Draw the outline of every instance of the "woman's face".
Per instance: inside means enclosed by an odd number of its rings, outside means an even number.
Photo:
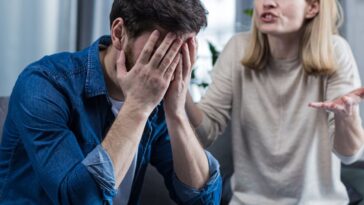
[[[295,33],[299,31],[302,26],[304,22],[309,16],[307,15],[308,11],[308,3],[304,0],[255,0],[255,13],[256,23],[257,27],[262,33],[274,35],[280,35],[284,34]]]

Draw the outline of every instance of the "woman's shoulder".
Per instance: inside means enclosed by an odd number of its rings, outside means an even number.
[[[226,53],[230,56],[238,56],[239,58],[243,55],[244,51],[247,46],[251,35],[250,32],[241,32],[233,35],[225,46],[223,52],[223,53],[227,54]]]
[[[246,45],[249,41],[251,34],[250,32],[240,32],[238,33],[237,33],[230,38],[232,39],[230,39],[228,44],[236,45],[240,45],[242,46]]]
[[[351,47],[350,46],[346,39],[339,35],[333,35],[332,39],[334,51],[335,58],[340,66],[340,64],[345,64],[353,60],[354,60],[352,53]]]
[[[336,51],[340,51],[342,52],[348,50],[346,49],[350,49],[350,47],[346,39],[339,35],[333,35],[332,37],[332,41],[334,48]]]

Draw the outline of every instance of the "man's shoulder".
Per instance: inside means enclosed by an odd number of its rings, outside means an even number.
[[[77,95],[83,92],[87,74],[86,67],[82,64],[86,64],[87,58],[83,59],[78,52],[73,53],[67,52],[63,52],[47,56],[27,66],[19,76],[13,90],[12,95],[29,96],[53,96],[48,92],[57,92],[62,95]]]
[[[82,56],[82,52],[73,52],[75,53],[67,52],[62,52],[47,56],[46,56],[35,62],[27,66],[21,74],[22,75],[26,74],[29,75],[37,74],[41,73],[49,77],[54,79],[61,78],[65,78],[76,74],[87,68],[87,56]]]

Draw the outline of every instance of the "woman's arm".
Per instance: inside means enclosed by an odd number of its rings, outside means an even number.
[[[187,94],[186,100],[186,104],[185,109],[186,107],[186,112],[188,116],[190,122],[193,127],[196,128],[201,124],[203,118],[203,114],[199,107],[194,103],[192,98],[189,92]]]
[[[332,101],[321,102],[315,103],[310,103],[309,106],[316,108],[323,109],[334,113],[335,125],[335,130],[334,147],[336,151],[340,154],[344,156],[352,156],[359,155],[356,158],[360,157],[363,150],[364,140],[364,131],[362,125],[362,121],[359,114],[359,104],[364,98],[364,88],[359,88],[347,94]]]

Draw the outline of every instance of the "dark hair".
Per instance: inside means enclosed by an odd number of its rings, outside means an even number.
[[[207,21],[206,17],[207,13],[200,0],[114,0],[110,14],[110,27],[114,20],[119,17],[123,18],[128,34],[132,37],[137,37],[145,31],[150,31],[158,27],[177,34],[191,32],[199,33],[200,29],[207,26]]]

